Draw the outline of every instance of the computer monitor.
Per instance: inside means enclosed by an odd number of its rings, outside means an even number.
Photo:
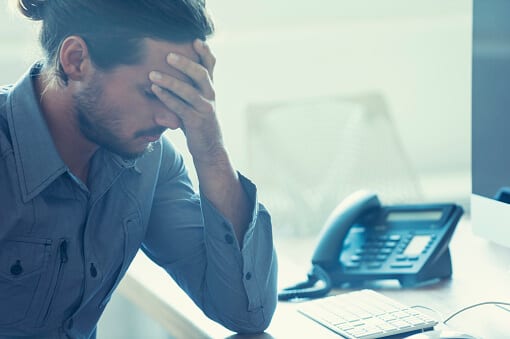
[[[472,179],[471,216],[474,233],[503,245],[510,246],[510,21],[508,17],[510,10],[510,0],[474,0],[473,7],[473,42],[472,65]]]

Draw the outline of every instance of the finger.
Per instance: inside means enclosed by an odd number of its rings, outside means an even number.
[[[194,109],[187,103],[182,100],[176,95],[167,90],[166,90],[155,84],[150,87],[152,91],[167,108],[174,113],[183,121],[188,121],[194,116],[206,117],[206,114],[199,112]]]
[[[189,105],[188,105],[177,97],[177,96],[155,84],[151,84],[151,90],[158,98],[168,109],[174,113],[182,120],[186,117],[186,113],[189,109]]]
[[[210,101],[202,96],[197,90],[196,88],[189,84],[184,81],[166,74],[161,73],[156,71],[152,71],[149,75],[149,77],[152,82],[160,87],[165,89],[183,101],[187,103],[191,106],[197,111],[207,113],[212,109]]]
[[[203,66],[191,60],[186,57],[174,53],[170,53],[167,57],[168,64],[174,67],[192,79],[192,80],[202,92],[205,97],[211,100],[215,99],[214,98],[214,93],[210,76],[208,70]]]
[[[208,70],[211,80],[213,80],[213,73],[216,62],[216,58],[212,52],[209,46],[205,41],[198,39],[197,38],[194,42],[194,48],[198,55],[200,56],[202,65]]]

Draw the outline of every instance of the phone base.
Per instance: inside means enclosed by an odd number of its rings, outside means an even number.
[[[424,266],[422,270],[415,274],[411,275],[407,275],[403,276],[398,279],[402,287],[410,287],[430,281],[436,279],[441,279],[450,278],[452,274],[452,266],[450,252],[448,248],[438,259],[435,263],[432,262],[428,265]]]

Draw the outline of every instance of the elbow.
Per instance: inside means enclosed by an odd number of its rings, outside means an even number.
[[[271,322],[276,306],[276,301],[273,307],[261,307],[258,309],[247,312],[245,318],[241,320],[238,315],[235,320],[231,321],[227,321],[223,322],[223,326],[234,332],[241,334],[255,334],[264,332],[269,326]]]
[[[269,326],[276,310],[277,300],[276,290],[273,292],[269,292],[266,296],[265,300],[262,301],[262,304],[248,308],[241,312],[238,309],[232,312],[228,312],[228,316],[225,315],[216,320],[226,328],[234,332],[241,334],[255,334],[264,332]]]

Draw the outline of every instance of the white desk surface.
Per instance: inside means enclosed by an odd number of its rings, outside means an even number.
[[[255,335],[237,335],[208,319],[179,288],[162,269],[158,267],[140,252],[133,262],[126,276],[119,286],[118,291],[140,307],[161,324],[177,338],[306,338],[337,338],[341,337],[298,313],[296,309],[298,304],[294,302],[280,302],[272,322],[266,333]],[[374,286],[374,289],[407,305],[419,305],[434,309],[437,313],[421,309],[422,311],[439,320],[443,320],[457,310],[475,303],[486,301],[499,301],[510,302],[510,248],[505,248],[472,235],[468,219],[463,218],[457,227],[450,245],[453,265],[453,278],[430,285],[411,289],[401,289],[396,285]],[[448,322],[448,326],[485,338],[510,338],[510,312],[489,304],[463,312]],[[279,258],[279,286],[284,287],[303,280],[310,266],[309,260],[315,245],[315,239],[282,239],[275,242]]]

